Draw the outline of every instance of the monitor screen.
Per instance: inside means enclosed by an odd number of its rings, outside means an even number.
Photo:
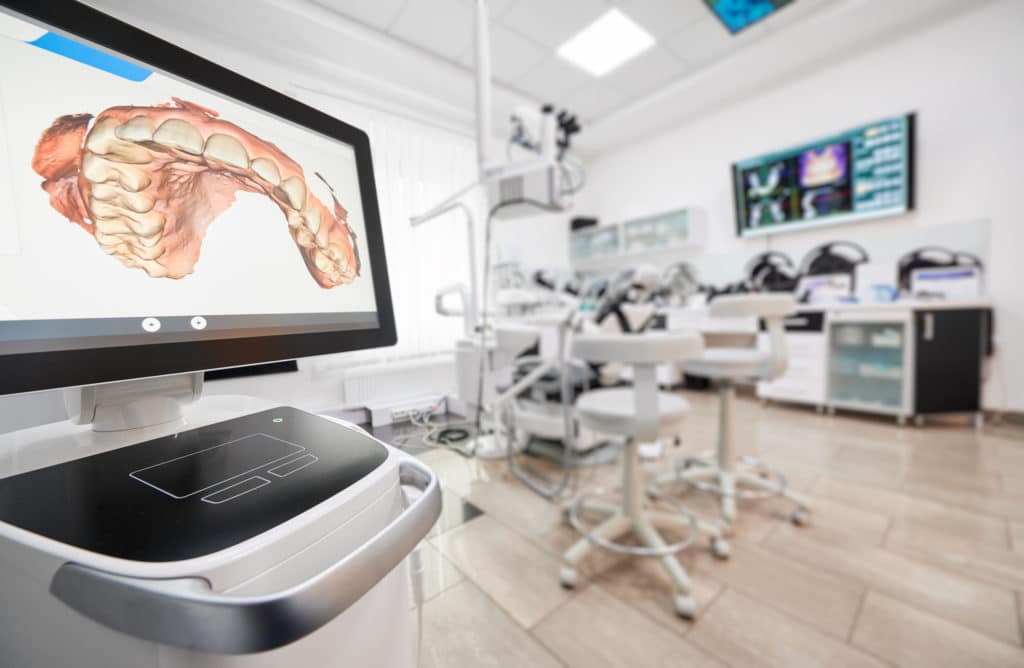
[[[3,1],[0,5],[0,281],[0,393],[255,363],[394,343],[394,331],[368,138],[359,130],[82,5]],[[54,368],[63,363],[79,371]]]
[[[795,0],[704,0],[708,7],[729,31],[734,34],[753,24],[765,19]]]
[[[741,237],[802,229],[809,227],[904,213],[912,208],[913,114],[879,121],[820,140],[736,163],[732,166],[738,230]]]

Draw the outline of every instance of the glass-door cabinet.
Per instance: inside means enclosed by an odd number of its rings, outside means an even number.
[[[913,413],[913,325],[908,313],[845,313],[834,316],[829,323],[828,342],[829,349],[828,388],[827,407],[831,413],[840,408],[894,415],[902,425]]]

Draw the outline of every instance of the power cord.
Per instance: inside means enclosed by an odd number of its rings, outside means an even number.
[[[423,445],[445,447],[467,457],[471,456],[474,452],[461,445],[470,439],[471,432],[468,428],[468,422],[451,423],[443,426],[436,426],[431,424],[432,415],[438,410],[439,405],[435,405],[426,409],[412,413],[409,418],[410,423],[427,431],[421,439]]]

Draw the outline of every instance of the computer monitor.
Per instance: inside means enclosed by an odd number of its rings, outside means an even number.
[[[0,267],[0,395],[237,366],[394,344],[396,337],[368,136],[353,126],[79,3],[0,0]]]

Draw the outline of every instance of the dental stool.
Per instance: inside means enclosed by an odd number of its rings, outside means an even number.
[[[784,337],[784,318],[795,311],[795,302],[791,295],[763,293],[721,296],[710,302],[710,314],[714,317],[758,317],[765,323],[770,343],[768,352],[753,348],[706,348],[703,356],[683,361],[685,373],[709,378],[719,391],[719,432],[717,451],[704,457],[689,458],[673,473],[658,479],[658,485],[680,480],[699,490],[720,496],[722,518],[729,526],[735,520],[737,499],[753,499],[780,495],[798,505],[789,518],[794,524],[803,525],[809,520],[810,502],[806,497],[787,488],[784,476],[770,470],[754,457],[737,457],[733,430],[735,391],[736,384],[776,379],[786,370],[787,354]],[[651,490],[653,497],[660,496],[656,488]]]
[[[725,556],[729,550],[719,526],[701,521],[676,507],[670,511],[656,510],[647,502],[638,455],[639,444],[680,434],[689,409],[688,402],[680,396],[657,391],[656,368],[660,364],[699,355],[702,348],[702,338],[696,333],[672,333],[651,332],[640,335],[599,333],[577,334],[573,342],[573,356],[591,362],[620,362],[633,367],[633,387],[588,390],[577,399],[575,407],[580,427],[626,438],[622,461],[621,500],[614,502],[600,501],[583,494],[566,508],[569,522],[583,537],[564,554],[560,580],[564,587],[573,588],[577,581],[577,569],[582,560],[596,547],[631,555],[657,558],[675,585],[674,608],[681,617],[693,618],[696,607],[687,573],[674,555],[694,542],[695,530],[710,534],[716,555]],[[680,530],[686,537],[675,543],[667,544],[658,529]],[[598,515],[603,521],[590,531],[580,520],[581,514]],[[628,545],[617,541],[630,533],[640,541],[640,546]]]

